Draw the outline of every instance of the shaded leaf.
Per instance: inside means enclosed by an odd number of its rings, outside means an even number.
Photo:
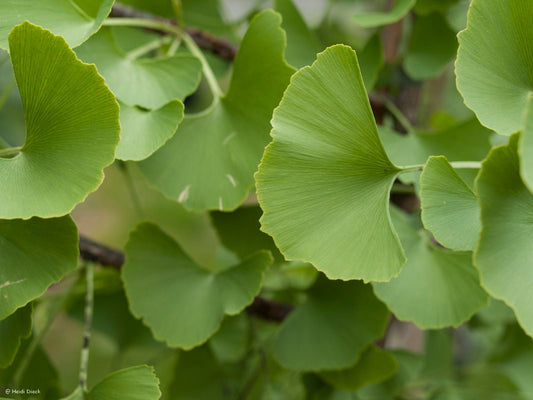
[[[411,321],[421,328],[426,329],[433,329],[451,326],[457,326],[471,317],[475,312],[488,304],[488,297],[484,290],[480,287],[478,273],[472,264],[472,252],[454,252],[442,249],[429,242],[423,231],[417,231],[408,222],[401,212],[394,209],[393,220],[407,255],[407,262],[399,276],[387,283],[374,283],[374,289],[377,296],[385,303],[398,319]]]
[[[355,363],[364,347],[384,334],[389,318],[388,310],[373,294],[371,286],[357,281],[344,282],[328,280],[322,276],[309,292],[306,302],[295,309],[282,324],[274,344],[274,356],[284,366],[291,369],[306,371],[315,371],[347,368]]]
[[[8,34],[13,27],[27,20],[34,24],[39,25],[63,37],[72,48],[79,45],[98,30],[103,21],[110,13],[114,0],[78,0],[74,1],[54,0],[43,1],[39,0],[1,0],[0,5],[0,48],[8,49]]]
[[[272,120],[274,140],[266,149],[256,177],[258,199],[264,212],[261,219],[262,229],[273,237],[278,247],[287,259],[309,261],[331,278],[385,281],[398,274],[405,260],[398,238],[392,227],[388,213],[390,188],[400,170],[390,162],[381,144],[353,49],[338,44],[319,54],[317,61],[310,67],[304,68],[295,74]]]
[[[533,20],[533,9],[530,0],[515,0],[502,2],[498,0],[473,0],[470,6],[467,28],[459,34],[459,48],[456,66],[457,86],[465,100],[465,104],[475,112],[481,123],[501,134],[510,134],[521,129],[528,98],[533,91]]]
[[[20,220],[0,220],[0,282],[0,320],[9,315],[32,300],[42,295],[51,284],[57,282],[69,272],[75,269],[78,263],[78,236],[77,229],[71,218],[67,216],[62,218],[48,219],[42,219],[34,218],[26,221]]]
[[[383,12],[378,12],[362,13],[354,16],[353,18],[356,23],[366,28],[377,27],[391,24],[403,18],[415,4],[416,0],[396,0],[389,11]]]
[[[63,39],[26,22],[13,29],[10,35],[11,60],[24,107],[27,132],[26,141],[19,154],[11,158],[0,158],[0,218],[28,218],[33,216],[50,217],[63,215],[71,211],[73,207],[99,186],[103,178],[103,168],[113,161],[120,130],[117,104],[113,95],[108,89],[94,67],[81,63]]]
[[[88,400],[121,400],[125,399],[132,400],[158,400],[161,395],[159,388],[159,380],[155,375],[154,368],[147,366],[134,366],[113,373],[107,376],[93,387],[88,394]]]
[[[425,226],[435,237],[437,241],[446,247],[455,250],[475,250],[481,225],[477,197],[467,184],[463,181],[443,155],[438,157],[430,157],[424,168],[420,178],[421,189],[420,194],[422,213],[422,220]]]
[[[383,66],[384,62],[383,50],[380,35],[376,33],[367,43],[363,49],[358,54],[358,59],[364,84],[367,92],[371,91],[374,87],[378,78],[379,72]]]
[[[494,148],[484,162],[476,184],[476,189],[480,200],[482,229],[474,260],[480,272],[482,285],[494,297],[502,300],[514,310],[520,324],[529,335],[533,337],[533,313],[531,307],[533,276],[531,268],[533,261],[533,196],[524,185],[519,174],[519,162],[517,153],[518,135],[512,135],[508,145]]]
[[[256,16],[252,21],[239,49],[234,65],[232,80],[227,95],[216,99],[211,107],[200,113],[186,116],[180,126],[179,131],[169,142],[148,159],[140,163],[141,170],[149,182],[169,197],[196,211],[209,209],[232,210],[244,201],[253,183],[252,177],[268,139],[272,110],[277,105],[293,71],[283,60],[285,41],[284,32],[280,27],[281,17],[268,9]]]
[[[519,141],[519,148],[518,152],[520,157],[520,173],[525,185],[529,188],[530,192],[533,192],[533,96],[531,94],[525,116],[525,120],[522,132]]]
[[[123,268],[123,278],[128,299],[133,314],[144,321],[152,330],[156,339],[164,341],[170,346],[190,349],[206,341],[219,327],[224,315],[234,315],[243,310],[259,292],[263,271],[272,261],[268,252],[258,252],[237,265],[223,266],[211,272],[200,267],[185,254],[177,243],[153,224],[143,222],[131,234],[125,249],[126,262]]]
[[[32,321],[32,305],[29,304],[23,308],[19,308],[17,311],[6,318],[0,321],[0,368],[5,368],[13,362],[21,343],[22,339],[26,339],[31,335]]]

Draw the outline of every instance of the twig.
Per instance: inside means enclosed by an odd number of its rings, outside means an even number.
[[[81,351],[79,377],[79,385],[83,391],[87,391],[87,379],[89,355],[89,350],[92,326],[94,301],[94,267],[91,262],[87,262],[85,266],[86,270],[86,287],[87,285],[85,308],[85,321],[83,337],[83,343]]]

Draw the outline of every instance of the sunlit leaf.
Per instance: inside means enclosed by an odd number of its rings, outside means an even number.
[[[457,43],[456,34],[447,24],[444,18],[441,14],[434,13],[427,16],[421,16],[415,19],[411,36],[403,63],[406,73],[412,78],[416,80],[424,80],[436,77],[441,74],[454,57],[457,49]]]
[[[13,27],[27,20],[34,24],[39,25],[63,37],[71,47],[77,46],[98,30],[100,26],[111,10],[114,0],[78,0],[74,1],[56,0],[48,0],[44,1],[38,0],[1,0],[0,5],[0,48],[8,49],[8,34]]]
[[[387,283],[374,283],[374,289],[377,296],[385,303],[398,319],[411,321],[421,328],[426,329],[433,329],[451,326],[457,326],[468,319],[478,310],[488,304],[488,297],[484,290],[480,287],[478,273],[472,263],[472,252],[454,252],[443,249],[429,242],[424,232],[415,230],[407,221],[400,212],[395,209],[392,215],[394,223],[406,252],[407,262],[399,276]]]
[[[320,53],[313,66],[300,70],[293,78],[272,120],[274,140],[266,149],[256,177],[257,193],[264,214],[261,220],[263,230],[273,236],[278,247],[287,259],[308,261],[332,278],[386,281],[398,274],[405,260],[398,238],[392,227],[388,212],[390,188],[400,170],[390,162],[379,139],[375,123],[353,49],[339,45]]]
[[[94,67],[81,63],[63,39],[27,22],[15,27],[10,35],[11,58],[24,108],[27,132],[26,141],[19,153],[11,158],[5,157],[0,159],[0,218],[28,218],[33,216],[50,217],[63,215],[71,211],[73,207],[99,186],[103,178],[102,169],[113,161],[120,130],[117,102]]]
[[[58,281],[69,272],[76,268],[78,261],[78,236],[76,227],[69,216],[55,219],[44,219],[34,218],[26,221],[20,220],[0,220],[0,284],[0,320],[9,315],[32,300],[42,295],[51,284]]]
[[[416,0],[396,0],[392,5],[391,9],[387,11],[381,12],[362,13],[354,16],[354,21],[361,26],[368,28],[381,26],[391,24],[403,18],[415,4]]]
[[[426,228],[435,236],[436,240],[446,247],[455,250],[475,250],[481,225],[479,217],[479,207],[476,196],[470,187],[466,184],[443,156],[430,157],[421,175],[420,181],[421,189],[420,194],[422,213],[422,219]]]
[[[179,101],[175,100],[168,103],[159,109],[151,110],[144,109],[134,106],[129,106],[121,102],[120,105],[121,139],[116,152],[116,158],[123,160],[142,160],[150,155],[164,144],[176,131],[179,124],[183,118],[183,104]]]
[[[253,175],[268,139],[272,110],[277,105],[293,71],[284,61],[283,54],[285,43],[284,31],[280,28],[281,19],[278,14],[268,10],[261,13],[254,18],[241,44],[233,68],[233,75],[229,90],[225,96],[216,99],[212,106],[199,114],[186,115],[177,133],[167,144],[146,160],[140,163],[141,170],[149,182],[169,197],[181,203],[188,208],[196,211],[209,209],[232,210],[244,201],[253,183]]]
[[[131,233],[126,249],[126,262],[123,269],[123,278],[132,313],[143,320],[152,330],[156,339],[167,342],[169,346],[190,349],[206,341],[219,327],[224,315],[233,315],[238,313],[248,305],[259,292],[263,271],[272,261],[268,252],[258,252],[246,259],[238,265],[222,266],[217,270],[209,271],[198,266],[185,254],[177,243],[153,224],[144,223]]]
[[[381,382],[389,378],[396,373],[398,367],[398,363],[392,354],[373,345],[366,348],[361,354],[355,365],[345,370],[335,371],[326,371],[319,374],[322,378],[333,386],[340,389],[351,391],[357,390],[364,386]]]
[[[492,0],[473,0],[470,7],[467,28],[459,34],[459,50],[456,64],[457,86],[464,98],[466,105],[472,109],[483,124],[499,133],[508,135],[521,129],[528,98],[533,91],[533,20],[533,9],[530,0],[512,0],[508,1]]]
[[[22,340],[30,336],[32,325],[32,305],[28,304],[26,307],[18,309],[15,313],[0,321],[0,368],[5,368],[13,362]]]
[[[274,357],[284,366],[291,369],[306,371],[315,371],[346,368],[355,364],[361,352],[369,343],[383,335],[389,318],[389,314],[385,306],[374,296],[371,286],[355,281],[345,282],[328,280],[322,276],[309,292],[306,302],[295,309],[283,323],[274,343]]]
[[[531,308],[533,277],[531,266],[533,262],[533,196],[524,185],[519,174],[519,162],[517,153],[518,135],[513,135],[508,145],[494,148],[485,161],[476,184],[477,192],[480,200],[482,228],[478,247],[475,254],[475,263],[480,272],[482,285],[494,297],[502,300],[514,310],[520,324],[529,335],[533,337],[533,313]]]

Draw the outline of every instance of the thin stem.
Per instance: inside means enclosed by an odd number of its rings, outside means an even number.
[[[16,83],[16,82],[14,75],[5,87],[0,95],[0,109],[3,108],[3,107]]]
[[[203,73],[206,80],[214,98],[214,101],[218,101],[218,98],[222,96],[223,93],[213,72],[209,64],[204,56],[202,52],[190,35],[184,32],[183,36],[183,40],[190,52],[199,59],[202,65]]]
[[[394,117],[407,132],[413,132],[414,130],[413,126],[407,118],[397,106],[390,100],[385,96],[379,96],[383,103],[387,109]]]
[[[86,280],[87,288],[85,306],[85,323],[83,339],[83,345],[81,351],[79,378],[79,386],[85,391],[87,391],[87,377],[89,354],[89,350],[93,316],[94,296],[94,265],[89,262],[85,263],[86,273]]]
[[[11,147],[3,149],[0,150],[0,156],[6,156],[18,153],[22,148],[22,146],[18,146],[20,147]]]
[[[123,161],[118,161],[118,165],[123,174],[133,205],[138,214],[141,219],[144,219],[144,213],[140,198],[137,192],[127,163]]]
[[[175,54],[179,48],[179,47],[181,43],[181,37],[177,35],[171,43],[168,49],[166,54],[167,56],[171,56]]]
[[[458,161],[454,162],[450,162],[450,164],[453,168],[460,169],[481,169],[481,162],[469,161]]]
[[[164,44],[168,43],[172,40],[172,36],[163,36],[152,41],[144,45],[130,51],[126,54],[126,58],[130,60],[134,60],[144,55],[149,52],[160,48]]]
[[[425,165],[426,164],[416,164],[418,165],[399,166],[397,167],[403,170],[399,173],[404,173],[416,171],[422,171]]]
[[[132,26],[153,29],[165,32],[173,33],[174,34],[179,35],[183,32],[179,27],[165,23],[154,20],[147,19],[141,18],[107,18],[103,23],[103,25],[108,26]]]

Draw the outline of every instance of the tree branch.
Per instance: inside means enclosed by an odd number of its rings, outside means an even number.
[[[80,236],[79,244],[80,256],[84,260],[99,264],[105,267],[111,267],[120,270],[124,263],[125,259],[124,253],[120,251],[103,245],[93,241],[83,236]],[[274,322],[282,322],[294,308],[290,305],[260,297],[256,297],[253,302],[246,310],[250,315]]]
[[[228,41],[224,39],[218,38],[208,33],[199,30],[195,28],[186,28],[186,31],[193,39],[200,48],[207,50],[215,54],[224,59],[231,61],[234,59],[238,48]],[[150,13],[138,10],[134,8],[117,3],[115,3],[110,14],[110,17],[119,18],[141,18],[151,20],[156,20],[171,25],[177,25],[176,20],[156,16]]]

